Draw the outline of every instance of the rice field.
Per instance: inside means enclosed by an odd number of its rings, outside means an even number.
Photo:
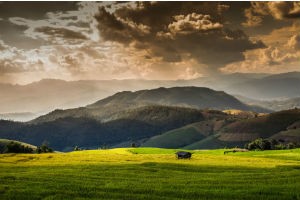
[[[170,149],[146,148],[123,148],[121,149],[80,151],[67,153],[35,154],[0,154],[0,199],[90,199],[153,199],[157,200],[164,199],[247,199],[289,199],[293,200],[300,199],[300,149],[288,150],[245,152],[231,153],[224,155],[224,150],[207,150],[191,151],[193,155],[191,160],[176,160],[174,153],[178,150]]]

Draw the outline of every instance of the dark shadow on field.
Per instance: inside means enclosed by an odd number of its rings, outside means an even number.
[[[234,166],[236,167],[229,166],[231,167],[226,166],[206,165],[187,164],[167,163],[148,162],[144,162],[144,163],[138,165],[145,167],[152,168],[157,168],[166,170],[170,170],[188,172],[233,172],[231,171],[238,172],[264,170],[271,170],[275,168],[266,168],[251,166],[246,166],[248,167],[242,166]]]

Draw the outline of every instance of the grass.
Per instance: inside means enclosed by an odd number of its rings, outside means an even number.
[[[200,149],[217,148],[221,146],[226,146],[226,144],[218,139],[218,138],[220,134],[213,134],[215,135],[211,135],[202,140],[198,141],[184,147],[186,149]]]
[[[146,146],[153,147],[157,147],[174,148],[178,148],[183,147],[190,144],[194,141],[202,140],[206,137],[200,133],[196,128],[191,125],[190,125],[179,128],[169,131],[161,135],[158,135],[153,137],[144,143],[143,146],[148,147]]]
[[[171,149],[147,148],[131,148],[127,149],[95,150],[66,153],[39,154],[0,154],[0,199],[103,199],[167,199],[256,199],[300,199],[300,149],[290,150],[255,152],[246,152],[223,154],[224,150],[192,150],[193,156],[191,160],[176,160],[174,154],[177,150]]]

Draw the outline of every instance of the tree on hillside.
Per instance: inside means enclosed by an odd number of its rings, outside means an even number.
[[[74,151],[81,151],[82,149],[77,146],[75,146],[73,150]]]
[[[39,147],[37,147],[36,152],[37,153],[52,153],[53,151],[53,149],[49,147],[48,142],[43,142],[43,144]]]

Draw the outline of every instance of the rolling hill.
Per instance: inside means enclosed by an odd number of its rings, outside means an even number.
[[[45,140],[49,143],[51,147],[57,150],[70,150],[76,146],[87,148],[98,148],[102,146],[110,146],[127,141],[133,142],[144,138],[148,138],[158,134],[160,134],[169,130],[181,127],[185,125],[199,121],[204,120],[204,116],[200,110],[190,108],[186,108],[163,106],[146,106],[125,111],[110,121],[102,122],[93,118],[85,117],[65,117],[50,121],[35,123],[25,123],[5,121],[0,121],[0,138],[4,138],[18,140],[30,143],[36,145],[41,145]]]
[[[225,120],[229,116],[225,114],[223,115],[216,115],[211,119],[198,122],[169,131],[160,135],[155,136],[151,138],[142,144],[142,146],[147,147],[173,148],[185,148],[185,146],[189,145],[195,142],[195,141],[199,141],[204,139],[212,135],[217,132],[220,128],[224,126],[226,122]]]
[[[39,145],[45,141],[49,142],[51,146],[57,150],[67,150],[77,145],[89,148],[97,148],[103,145],[117,145],[121,143],[145,139],[172,129],[181,127],[188,124],[209,118],[212,114],[195,109],[201,107],[209,107],[228,108],[232,107],[248,109],[247,105],[240,103],[239,101],[223,92],[218,92],[207,88],[185,87],[180,88],[160,88],[152,90],[145,90],[134,92],[122,92],[89,105],[85,107],[63,110],[56,110],[27,123],[23,123],[4,121],[0,122],[0,137],[19,140]],[[186,107],[173,107],[181,105]],[[216,112],[217,116],[221,112]]]
[[[222,91],[216,91],[208,88],[198,87],[184,87],[162,88],[163,87],[155,89],[149,90],[143,90],[135,92],[126,92],[128,91],[117,93],[117,94],[99,101],[87,107],[92,108],[96,108],[106,106],[112,104],[118,105],[131,104],[148,103],[152,104],[169,105],[176,106],[191,107],[203,109],[208,108],[218,110],[222,110],[229,109],[233,108],[243,110],[253,110],[254,108],[248,106],[242,103],[233,96],[229,95]]]
[[[234,97],[223,92],[215,91],[208,88],[194,87],[176,87],[172,88],[161,88],[131,92],[127,91],[117,93],[87,106],[71,109],[54,111],[28,122],[0,121],[0,138],[4,138],[22,141],[35,145],[40,145],[45,141],[49,142],[50,146],[56,150],[65,151],[71,150],[75,146],[86,148],[98,148],[102,146],[129,146],[133,141],[136,145],[172,148],[219,148],[237,146],[242,146],[246,143],[259,137],[267,138],[286,130],[293,126],[299,127],[297,124],[300,120],[300,111],[296,109],[261,115],[255,113],[256,107],[252,107],[242,103]],[[225,110],[224,112],[211,109]]]
[[[300,141],[299,127],[300,115],[300,109],[287,110],[259,116],[250,116],[246,118],[242,115],[233,115],[218,111],[208,110],[199,110],[190,108],[153,105],[151,106],[140,107],[126,110],[114,115],[111,120],[102,122],[93,118],[73,117],[68,117],[60,118],[50,121],[35,123],[25,123],[6,121],[0,121],[0,137],[22,141],[36,145],[40,145],[46,140],[55,150],[66,151],[72,150],[73,146],[79,146],[85,148],[98,148],[102,146],[129,146],[133,143],[146,147],[178,148],[189,149],[208,149],[229,147],[233,147],[237,146],[242,147],[248,142],[258,138],[269,138],[280,139],[286,142],[296,142]]]
[[[300,120],[300,110],[298,109],[293,109],[291,110],[282,111],[274,113],[273,113],[259,117],[243,120],[232,123],[226,126],[224,130],[223,131],[224,134],[258,134],[259,137],[269,137],[274,134],[287,129],[289,126],[296,122]]]
[[[155,136],[144,142],[141,146],[148,146],[166,148],[200,149],[209,149],[240,146],[238,147],[243,147],[245,143],[260,138],[271,138],[284,141],[285,142],[300,142],[300,128],[299,124],[300,116],[300,109],[293,109],[264,115],[246,118],[235,115],[226,115],[222,118],[218,117],[214,119],[195,123],[169,131],[160,135]]]
[[[38,123],[55,120],[60,118],[69,117],[87,117],[102,121],[109,121],[118,118],[120,114],[121,116],[123,111],[140,107],[152,105],[159,105],[187,107],[199,109],[211,109],[222,110],[231,109],[246,110],[260,112],[270,112],[270,110],[264,109],[259,107],[249,106],[241,102],[234,97],[221,91],[216,91],[208,88],[196,87],[175,87],[171,88],[160,88],[148,90],[142,90],[134,92],[128,91],[120,92],[89,105],[85,107],[63,110],[56,110],[33,120],[29,123]]]
[[[204,139],[197,142],[193,145],[187,146],[187,148],[198,148],[219,147],[234,147],[236,146],[243,147],[246,142],[252,141],[258,138],[271,138],[282,139],[287,142],[298,142],[300,138],[300,133],[299,135],[297,131],[293,133],[293,139],[287,134],[283,134],[282,132],[288,131],[290,126],[292,125],[300,119],[300,110],[297,109],[282,111],[261,116],[248,119],[237,120],[223,127],[217,132],[212,136]]]

